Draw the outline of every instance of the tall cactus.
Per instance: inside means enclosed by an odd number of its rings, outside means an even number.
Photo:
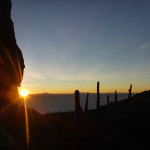
[[[100,99],[99,86],[99,82],[97,82],[97,108],[96,106],[97,109],[100,108]]]
[[[85,112],[87,112],[88,108],[88,99],[89,93],[87,93],[86,101],[85,106]]]
[[[74,124],[75,128],[78,128],[80,126],[81,118],[80,105],[80,94],[78,90],[75,91],[74,100],[75,109],[74,116]]]
[[[117,104],[117,91],[115,89],[115,101]]]
[[[109,105],[110,104],[109,99],[109,94],[107,97],[107,105]]]
[[[128,89],[129,93],[128,97],[129,101],[131,100],[132,88],[132,83],[130,86],[130,89]]]

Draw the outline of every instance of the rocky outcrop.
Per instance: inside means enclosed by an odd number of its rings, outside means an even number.
[[[10,0],[1,0],[0,3],[0,97],[4,97],[9,94],[7,92],[11,90],[9,89],[13,89],[12,92],[13,90],[12,94],[16,89],[17,92],[17,87],[20,86],[22,80],[24,67],[25,67],[23,58],[22,53],[17,44],[16,41],[13,23],[11,19],[11,9],[12,5]]]

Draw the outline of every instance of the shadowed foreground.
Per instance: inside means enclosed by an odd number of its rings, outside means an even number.
[[[91,110],[86,113],[82,113],[82,120],[81,125],[79,129],[75,129],[73,124],[74,116],[73,112],[55,113],[48,114],[42,115],[32,109],[28,109],[29,122],[30,136],[30,142],[29,149],[33,149],[40,150],[44,149],[63,150],[73,150],[77,149],[80,150],[101,149],[105,150],[118,149],[147,149],[149,146],[150,137],[149,139],[150,127],[150,91],[146,91],[136,95],[131,99],[130,103],[126,100],[121,101],[116,104],[114,103],[108,106],[104,106],[100,109],[96,110]],[[25,121],[24,116],[24,110],[23,106],[19,108],[15,106],[11,106],[7,112],[8,113],[1,114],[0,131],[0,149],[22,149],[26,149]]]

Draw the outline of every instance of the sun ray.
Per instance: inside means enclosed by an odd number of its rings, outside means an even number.
[[[25,112],[25,116],[26,130],[26,138],[27,150],[29,147],[29,128],[28,115],[27,109],[26,100],[24,96],[24,104]]]
[[[27,101],[26,97],[28,94],[28,92],[24,90],[20,92],[20,94],[23,98],[24,102],[25,116],[25,120],[26,132],[26,139],[27,149],[29,149],[29,124],[28,117],[27,106],[26,99]]]

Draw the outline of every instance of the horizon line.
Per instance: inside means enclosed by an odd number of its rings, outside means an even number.
[[[46,93],[42,92],[44,93],[29,93],[29,95],[38,95],[42,94],[40,95],[45,94],[49,94],[53,95],[58,94],[56,95],[61,95],[62,94],[63,95],[67,94],[65,95],[69,94],[67,95],[71,94],[75,94],[73,93],[50,93],[44,92]],[[80,94],[88,94],[86,93],[93,94],[98,94],[96,93],[84,92],[80,92]],[[99,93],[102,94],[112,94],[116,92],[102,92],[104,93]],[[128,92],[117,92],[120,94],[128,94]],[[142,92],[131,92],[134,94],[140,93]]]

